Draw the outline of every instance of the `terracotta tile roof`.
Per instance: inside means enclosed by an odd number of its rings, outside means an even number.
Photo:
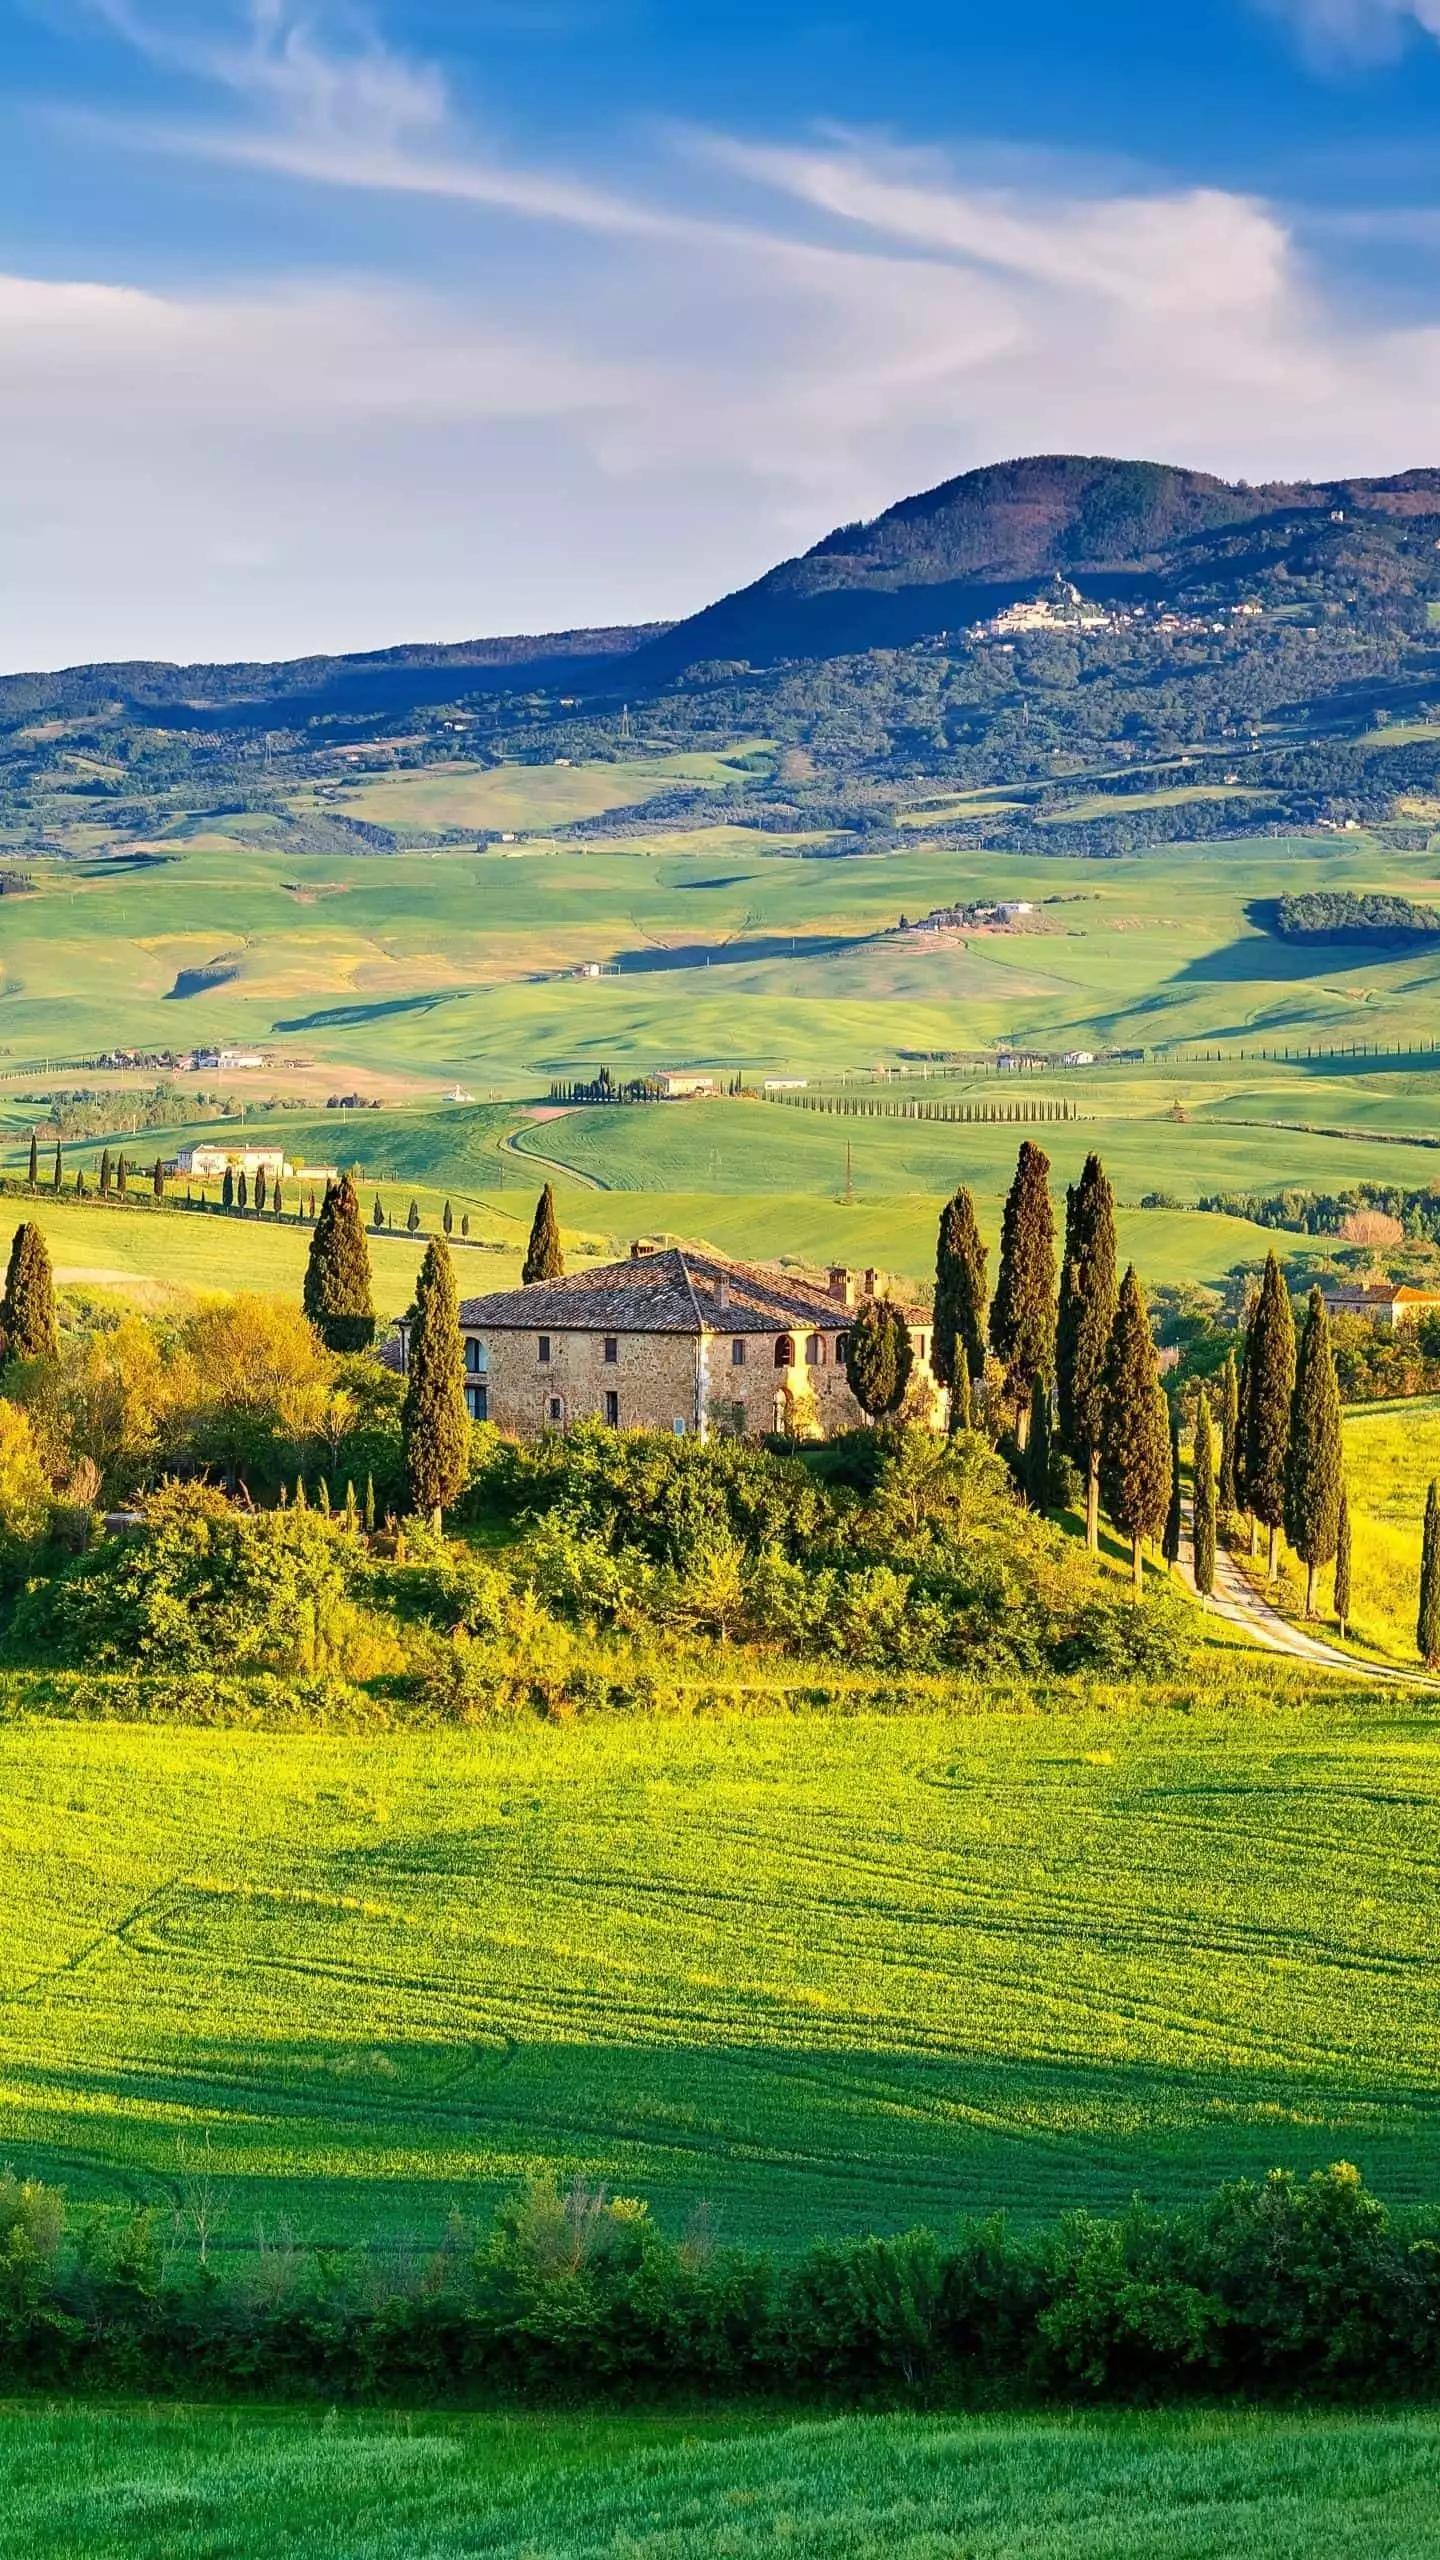
[[[673,1247],[576,1273],[560,1280],[461,1301],[459,1312],[462,1329],[698,1334],[703,1330],[731,1333],[776,1333],[802,1328],[843,1328],[852,1312],[821,1283],[769,1267],[738,1263],[689,1247]]]

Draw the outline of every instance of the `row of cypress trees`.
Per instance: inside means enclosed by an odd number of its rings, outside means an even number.
[[[937,1242],[932,1368],[950,1395],[951,1429],[968,1428],[989,1353],[1003,1369],[1003,1393],[1025,1461],[1025,1480],[1034,1500],[1044,1503],[1052,1430],[1079,1470],[1084,1484],[1087,1543],[1098,1550],[1100,1503],[1131,1546],[1135,1587],[1142,1587],[1144,1542],[1160,1536],[1174,1505],[1176,1481],[1170,1424],[1144,1294],[1132,1265],[1117,1283],[1114,1193],[1097,1154],[1088,1155],[1079,1183],[1068,1188],[1063,1250],[1058,1257],[1048,1158],[1029,1139],[1022,1144],[1002,1223],[999,1266],[993,1299],[988,1292],[986,1253],[970,1191],[962,1185],[942,1211]]]

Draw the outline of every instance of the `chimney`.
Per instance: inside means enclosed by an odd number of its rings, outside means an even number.
[[[717,1306],[722,1312],[729,1308],[730,1296],[728,1278],[722,1273],[717,1279],[716,1288],[716,1300]]]
[[[868,1299],[873,1299],[882,1294],[880,1287],[881,1274],[874,1267],[868,1267],[863,1274],[863,1295]]]
[[[830,1266],[828,1273],[828,1294],[848,1309],[853,1307],[855,1302],[855,1282],[853,1273],[844,1266]]]

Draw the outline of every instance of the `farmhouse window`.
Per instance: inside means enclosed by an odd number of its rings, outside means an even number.
[[[604,1394],[604,1418],[607,1425],[618,1428],[620,1419],[618,1393],[612,1389]]]
[[[479,1423],[488,1420],[488,1390],[485,1384],[467,1384],[465,1391],[466,1407],[471,1419]]]
[[[774,1364],[777,1369],[784,1368],[794,1365],[796,1355],[794,1339],[787,1335],[783,1335],[777,1339],[774,1356]]]
[[[746,1363],[746,1344],[744,1338],[738,1337],[732,1340],[731,1351],[731,1361],[733,1367],[743,1367]]]
[[[548,1409],[550,1422],[557,1425],[562,1424],[564,1419],[564,1408],[563,1399],[558,1396],[552,1396],[549,1400],[549,1405]]]
[[[541,1365],[549,1365],[551,1360],[551,1339],[547,1334],[538,1336],[537,1355],[538,1360]]]
[[[825,1348],[823,1338],[818,1334],[811,1334],[806,1341],[806,1365],[811,1366],[823,1366],[825,1361]]]
[[[843,1332],[836,1337],[835,1356],[837,1365],[844,1365],[848,1358],[849,1343],[850,1339],[848,1332]]]
[[[469,1375],[484,1375],[488,1370],[488,1350],[482,1342],[472,1337],[466,1337],[464,1349],[464,1366]]]
[[[618,1361],[618,1337],[608,1336],[604,1338],[604,1346],[603,1357],[606,1365],[615,1365]]]

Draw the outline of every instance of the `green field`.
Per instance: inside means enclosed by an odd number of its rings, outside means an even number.
[[[229,2560],[259,2551],[288,2560],[662,2560],[874,2560],[1190,2560],[1419,2560],[1435,2551],[1434,2480],[1440,2424],[1432,2415],[1215,2415],[1049,2418],[878,2417],[768,2422],[736,2417],[578,2419],[556,2416],[420,2421],[404,2416],[208,2415],[133,2409],[61,2412],[39,2408],[0,2412],[0,2555],[19,2560]]]
[[[74,2191],[180,2204],[200,2145],[226,2192],[225,2245],[244,2248],[279,2221],[306,2237],[426,2239],[542,2164],[648,2197],[672,2226],[704,2201],[726,2234],[781,2242],[1004,2208],[1024,2216],[1194,2194],[1229,2173],[1350,2158],[1393,2200],[1434,2194],[1440,2165],[1440,1958],[1433,1929],[1440,1736],[1429,1707],[1336,1689],[1314,1703],[1206,1714],[1194,1713],[764,1716],[349,1737],[27,1722],[0,1727],[0,2090],[8,2159]]]
[[[1363,1408],[1348,1413],[1345,1428],[1346,1469],[1354,1538],[1354,1632],[1357,1642],[1409,1662],[1415,1659],[1416,1613],[1426,1486],[1440,1474],[1440,1397]]]

